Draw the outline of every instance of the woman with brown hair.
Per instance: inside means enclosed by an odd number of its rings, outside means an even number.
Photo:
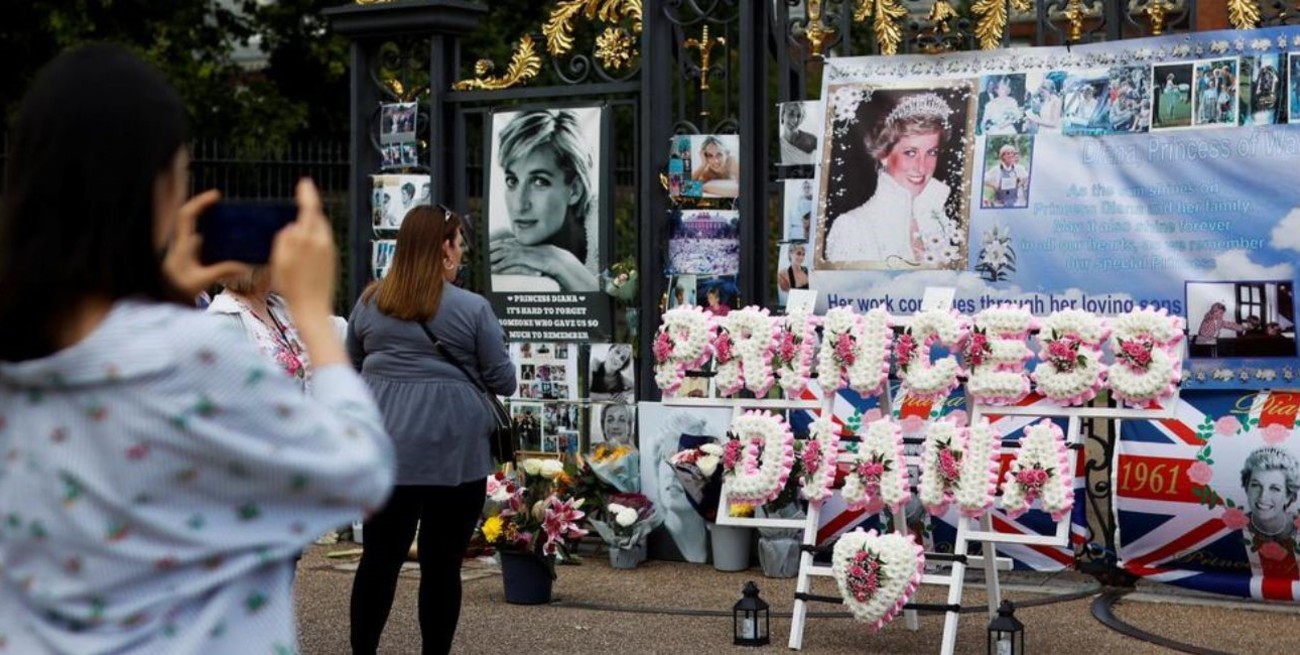
[[[493,469],[487,436],[496,426],[485,398],[461,367],[493,393],[510,396],[517,384],[501,327],[485,298],[453,285],[465,250],[461,216],[440,206],[419,206],[408,212],[397,235],[396,250],[387,276],[366,288],[349,318],[347,341],[349,355],[374,394],[396,449],[397,485],[388,503],[364,523],[365,547],[354,582],[351,603],[351,644],[354,653],[375,653],[392,604],[398,575],[420,521],[427,527],[419,532],[418,550],[420,563],[419,617],[424,653],[450,653],[461,607],[460,565],[484,501],[486,479]],[[461,365],[444,360],[430,335]]]

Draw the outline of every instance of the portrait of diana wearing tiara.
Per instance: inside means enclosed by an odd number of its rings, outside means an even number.
[[[887,270],[956,269],[965,267],[968,224],[964,178],[968,176],[969,149],[967,138],[973,93],[968,82],[954,82],[952,86],[922,89],[882,88],[859,84],[831,87],[828,114],[834,128],[828,129],[823,194],[826,223],[819,232],[818,268]]]

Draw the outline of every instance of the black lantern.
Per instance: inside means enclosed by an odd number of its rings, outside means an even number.
[[[733,615],[734,644],[745,646],[764,646],[770,644],[770,627],[769,604],[758,596],[759,591],[754,582],[748,581],[742,590],[743,596],[734,606]]]
[[[1014,605],[1009,601],[1003,600],[997,612],[998,616],[992,619],[988,626],[988,655],[1021,655],[1025,654],[1023,624],[1014,615]]]

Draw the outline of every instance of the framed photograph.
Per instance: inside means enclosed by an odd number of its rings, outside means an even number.
[[[679,451],[697,447],[709,442],[721,443],[725,438],[732,416],[730,408],[676,407],[644,402],[639,404],[637,413],[642,487],[642,491],[665,516],[664,531],[669,537],[666,543],[655,542],[653,536],[650,545],[652,552],[659,547],[670,557],[676,555],[690,562],[703,563],[708,559],[708,522],[703,514],[717,507],[717,498],[698,479],[676,469],[669,459]]]
[[[386,273],[391,264],[396,247],[396,240],[392,239],[380,239],[372,241],[372,274],[374,279],[383,279],[386,275]]]
[[[965,191],[972,164],[970,132],[976,94],[969,80],[939,81],[928,87],[882,86],[860,83],[831,85],[822,165],[820,210],[815,237],[815,269],[874,270],[961,269],[965,267],[969,217]]]
[[[668,248],[667,274],[735,274],[739,271],[740,257],[739,226],[740,212],[732,210],[684,210],[673,213]]]
[[[1019,132],[1023,134],[1033,135],[1038,134],[1061,133],[1064,108],[1064,100],[1062,96],[1063,85],[1068,76],[1066,71],[1034,72],[1026,74],[1025,79],[1026,100],[1023,109],[1023,118]]]
[[[407,103],[381,104],[381,119],[380,142],[384,144],[395,143],[414,142],[416,139],[417,103],[411,102]]]
[[[778,301],[781,306],[785,306],[790,290],[809,289],[810,276],[808,267],[806,263],[807,244],[802,242],[792,242],[780,245],[777,274]]]
[[[601,187],[603,106],[499,112],[492,114],[487,199],[491,292],[597,292],[602,252]]]
[[[780,123],[779,146],[782,165],[810,165],[815,163],[819,148],[819,139],[822,132],[822,119],[823,113],[820,101],[783,102],[778,105]]]
[[[1239,121],[1244,125],[1268,125],[1284,123],[1286,119],[1285,100],[1285,91],[1287,87],[1286,69],[1282,62],[1283,55],[1273,53],[1240,58],[1240,75],[1238,95],[1243,111]]]
[[[739,136],[734,134],[716,135],[680,135],[672,137],[670,142],[669,177],[669,195],[676,198],[736,198],[739,194]]]
[[[593,404],[589,444],[589,449],[602,444],[638,447],[636,428],[636,404]]]
[[[1238,124],[1238,91],[1239,63],[1237,58],[1219,59],[1195,62],[1193,66],[1194,74],[1193,118],[1192,125],[1197,126],[1211,126],[1234,125]]]
[[[1216,282],[1187,282],[1185,286],[1189,339],[1189,357],[1200,358],[1293,357],[1297,354],[1294,289],[1291,280],[1261,280]]]
[[[429,175],[372,175],[372,227],[376,233],[396,233],[400,228],[402,221],[407,213],[416,206],[431,204],[431,184]]]
[[[589,398],[593,401],[608,401],[624,403],[635,402],[635,387],[636,373],[631,344],[593,344],[590,349],[588,386]]]
[[[982,163],[983,177],[981,191],[981,208],[988,209],[1028,208],[1034,139],[1027,135],[986,136]]]
[[[669,309],[679,306],[689,306],[697,304],[697,276],[693,275],[682,275],[670,276],[668,285],[670,290],[667,303]]]
[[[814,188],[814,182],[810,179],[788,179],[784,181],[783,216],[783,241],[808,241],[812,232],[813,216],[815,207]]]
[[[1193,109],[1193,65],[1189,63],[1173,63],[1175,64],[1153,65],[1152,70],[1152,86],[1155,87],[1152,117],[1152,130],[1189,127],[1192,123]]]
[[[1026,75],[1021,74],[987,75],[980,78],[979,118],[976,124],[976,134],[993,135],[1009,135],[1021,133],[1026,126],[1025,109],[1021,104],[1021,100],[1026,98]]]
[[[510,412],[520,443],[520,450],[544,451],[543,446],[543,436],[545,432],[543,421],[544,413],[544,404],[535,402],[510,401]]]

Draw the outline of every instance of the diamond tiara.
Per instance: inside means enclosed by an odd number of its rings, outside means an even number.
[[[906,97],[887,115],[884,125],[889,125],[902,120],[907,120],[918,116],[935,117],[947,126],[948,119],[952,112],[951,108],[939,95],[932,93],[925,93]]]

